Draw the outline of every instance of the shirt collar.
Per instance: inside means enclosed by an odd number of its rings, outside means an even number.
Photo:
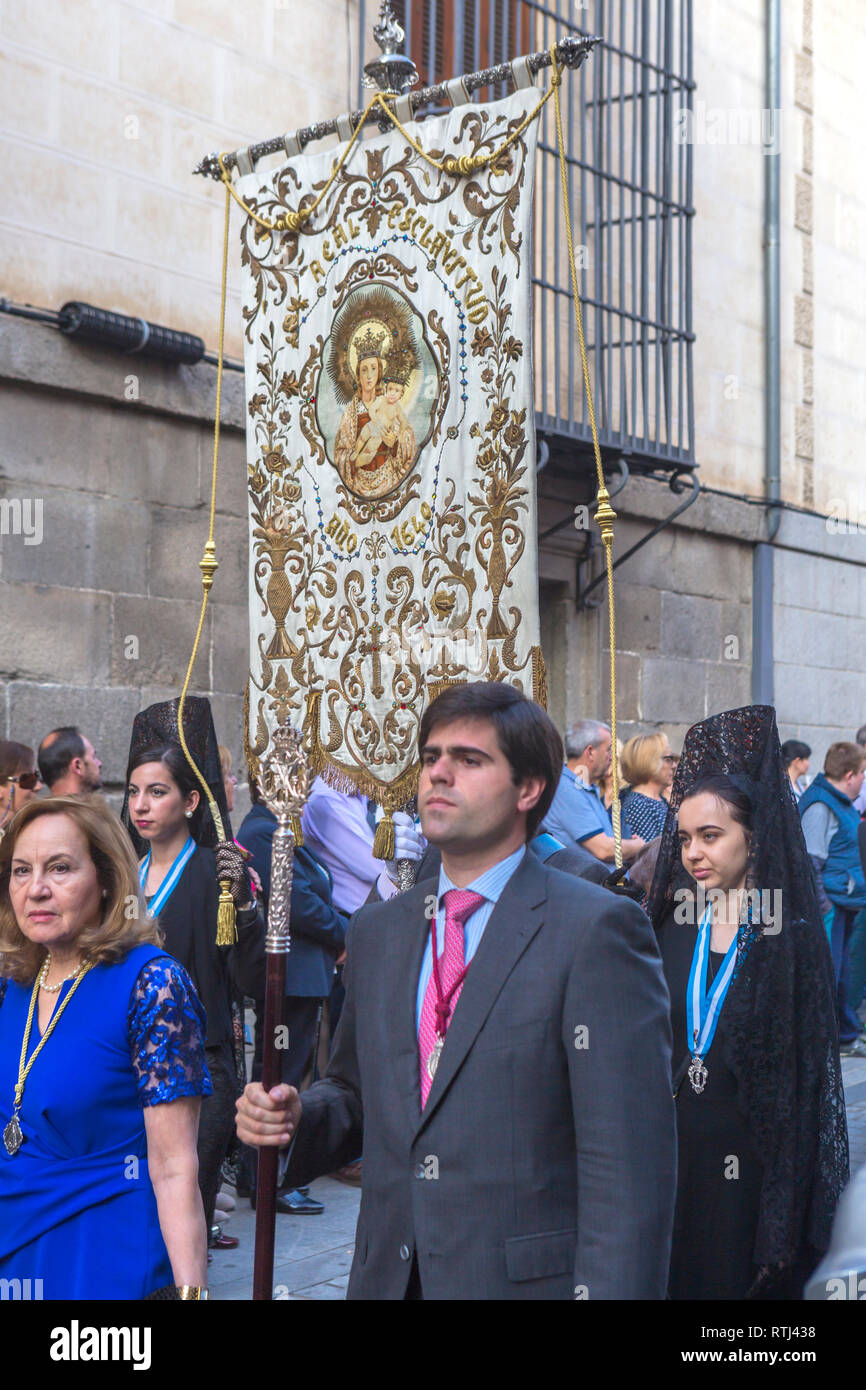
[[[588,784],[575,772],[569,768],[566,763],[563,767],[563,774],[569,778],[574,786],[584,791],[592,794],[599,795],[597,788],[595,784]]]
[[[465,891],[472,891],[480,894],[488,901],[496,903],[506,884],[521,862],[526,852],[526,846],[523,845],[467,885]],[[440,864],[438,892],[438,900],[440,904],[444,893],[457,887],[450,879]]]

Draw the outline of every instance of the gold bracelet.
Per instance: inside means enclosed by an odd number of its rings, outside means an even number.
[[[176,1286],[179,1299],[184,1300],[200,1301],[209,1299],[209,1292],[207,1288],[199,1286],[181,1285],[183,1286]]]

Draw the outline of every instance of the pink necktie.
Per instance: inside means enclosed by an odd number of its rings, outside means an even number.
[[[467,920],[486,899],[481,895],[469,890],[451,889],[443,895],[445,907],[444,948],[438,962],[440,993],[436,985],[436,963],[434,959],[422,1006],[419,1030],[419,1067],[422,1110],[426,1102],[433,1079],[428,1068],[428,1060],[436,1048],[438,1037],[444,1036],[460,995],[466,968],[464,961],[464,928]]]

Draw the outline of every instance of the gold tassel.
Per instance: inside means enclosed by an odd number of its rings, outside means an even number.
[[[228,880],[221,880],[218,910],[216,944],[220,946],[232,946],[237,940],[236,915],[234,903],[230,893]]]
[[[301,819],[297,813],[290,816],[290,823],[291,831],[294,841],[294,845],[296,849],[302,847],[304,842]]]
[[[377,826],[372,851],[373,857],[384,860],[390,860],[394,858],[395,850],[395,829],[392,814],[389,809]]]

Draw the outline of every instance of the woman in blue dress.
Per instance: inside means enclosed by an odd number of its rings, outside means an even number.
[[[217,804],[225,840],[219,838],[213,815],[177,737],[177,701],[158,703],[139,713],[134,722],[127,771],[127,790],[122,815],[135,848],[142,856],[139,868],[140,888],[151,913],[159,918],[167,949],[188,972],[206,1014],[205,1056],[214,1094],[202,1105],[198,1137],[199,1181],[208,1228],[214,1232],[213,1219],[222,1166],[234,1132],[235,1102],[240,1090],[233,1051],[232,997],[252,994],[264,964],[264,921],[256,907],[245,863],[245,852],[233,843],[221,766],[209,702],[201,697],[188,697],[184,709],[184,734],[189,749]],[[236,907],[234,944],[218,942],[219,880],[228,881]],[[237,1238],[212,1236],[216,1249],[237,1245]]]
[[[183,1298],[206,1297],[206,1228],[197,1178],[196,1134],[201,1097],[211,1092],[203,1045],[204,1015],[186,971],[161,949],[159,927],[141,908],[136,861],[122,827],[101,800],[64,796],[30,802],[15,815],[0,846],[0,1236],[0,1279],[30,1282],[31,1295],[47,1299],[140,1299],[174,1284]]]

